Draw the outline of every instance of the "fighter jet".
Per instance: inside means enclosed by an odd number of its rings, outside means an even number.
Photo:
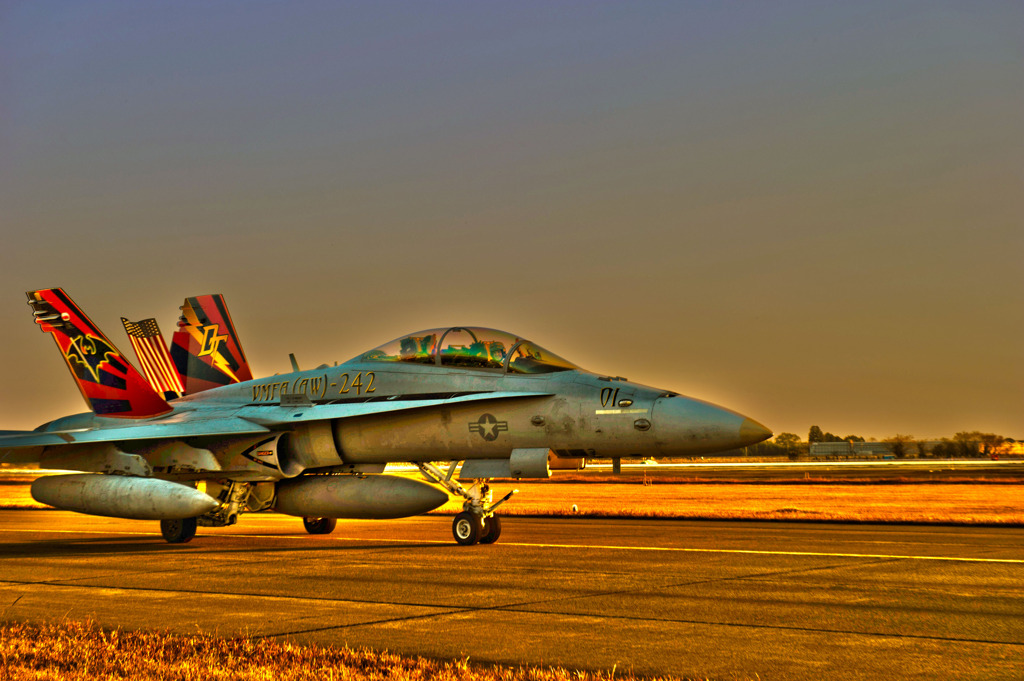
[[[497,510],[513,493],[494,501],[492,479],[550,477],[550,457],[595,458],[690,456],[744,447],[771,437],[771,431],[752,419],[704,401],[585,370],[529,340],[507,332],[477,327],[442,327],[404,335],[339,364],[283,374],[253,380],[221,295],[187,298],[168,362],[154,340],[155,359],[143,360],[149,382],[60,288],[28,291],[28,303],[41,330],[52,335],[91,412],[62,417],[30,431],[0,432],[0,462],[40,464],[40,468],[83,471],[39,477],[30,490],[36,501],[61,509],[116,518],[159,520],[163,537],[172,544],[191,541],[199,527],[233,525],[243,513],[270,509],[301,518],[309,534],[331,533],[338,518],[385,519],[421,515],[458,496],[464,504],[451,525],[455,541],[462,545],[494,543],[502,530]],[[387,464],[414,464],[425,480],[384,472]],[[132,337],[159,338],[159,331],[129,328],[134,322],[122,321]]]

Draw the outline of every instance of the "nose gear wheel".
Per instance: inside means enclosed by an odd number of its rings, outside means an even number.
[[[482,522],[482,518],[470,512],[463,511],[456,515],[452,527],[453,535],[457,543],[461,545],[468,546],[478,543],[483,531]]]
[[[479,540],[479,544],[492,544],[496,542],[501,533],[501,521],[499,516],[492,515],[484,519],[484,530]]]

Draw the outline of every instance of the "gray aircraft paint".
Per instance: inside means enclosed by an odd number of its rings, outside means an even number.
[[[485,483],[466,488],[452,481],[457,462],[481,462],[464,469],[480,475],[548,476],[547,452],[566,458],[648,457],[703,454],[743,447],[771,436],[759,423],[725,408],[664,390],[587,372],[532,344],[493,330],[457,327],[399,339],[417,352],[429,339],[467,333],[487,351],[470,355],[466,343],[442,348],[438,340],[431,356],[396,357],[384,352],[393,342],[346,363],[222,386],[169,401],[172,411],[155,417],[126,419],[83,414],[61,418],[30,432],[0,434],[0,459],[121,475],[57,476],[39,486],[44,503],[82,512],[128,517],[182,518],[181,490],[197,491],[174,482],[210,481],[219,497],[203,524],[232,524],[246,507],[245,498],[260,484],[278,484],[278,508],[302,516],[382,518],[421,513],[444,502],[443,488],[466,497],[466,508],[485,521],[506,498],[492,505]],[[438,487],[375,473],[386,463],[414,462]],[[135,501],[111,501],[113,487]],[[486,363],[490,366],[459,366],[443,363],[460,361]],[[193,503],[208,506],[211,497],[190,495]],[[261,486],[259,509],[271,502]],[[451,462],[447,473],[428,462]],[[510,347],[487,339],[489,333],[503,339]],[[177,499],[161,504],[164,493]],[[238,484],[250,491],[237,494]]]

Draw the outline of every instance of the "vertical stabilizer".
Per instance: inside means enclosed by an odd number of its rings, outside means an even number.
[[[134,322],[122,317],[122,323],[139,360],[144,373],[151,386],[168,400],[180,397],[184,392],[180,378],[174,367],[165,341],[156,320],[152,318]]]
[[[181,308],[182,314],[178,323],[178,328],[173,337],[170,352],[175,368],[179,374],[186,396],[221,386],[252,380],[252,375],[222,295],[214,294],[187,298]]]
[[[32,307],[36,322],[44,332],[52,334],[87,404],[97,415],[111,417],[144,418],[172,411],[171,407],[147,382],[123,355],[66,294],[61,288],[28,291],[28,304]]]

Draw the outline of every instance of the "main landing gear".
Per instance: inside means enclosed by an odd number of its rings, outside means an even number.
[[[493,544],[501,535],[501,520],[494,512],[498,507],[512,497],[519,490],[513,490],[497,502],[492,504],[492,493],[488,485],[482,481],[477,481],[467,489],[453,478],[458,462],[452,462],[446,473],[432,463],[415,463],[426,478],[445,487],[451,493],[464,497],[463,511],[456,515],[452,527],[453,536],[458,544],[466,546],[477,544]]]
[[[254,483],[227,481],[206,481],[205,492],[222,503],[215,509],[201,516],[181,519],[160,520],[161,534],[168,543],[187,543],[196,536],[197,527],[222,527],[234,525],[243,511],[258,511],[268,508],[273,500],[273,483]]]
[[[170,543],[186,543],[195,537],[197,530],[197,518],[189,518],[169,520],[161,520],[160,525],[163,538]]]
[[[313,535],[330,534],[336,527],[337,523],[337,519],[333,518],[312,518],[306,517],[302,519],[304,527],[308,533]]]

